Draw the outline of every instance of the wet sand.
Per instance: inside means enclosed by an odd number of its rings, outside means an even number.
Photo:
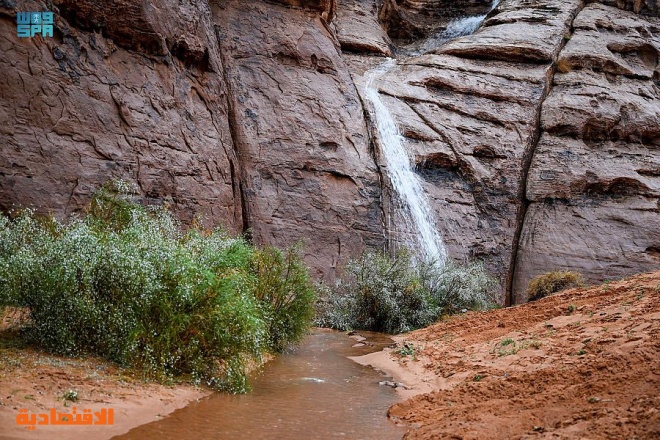
[[[411,389],[398,388],[403,397],[413,397],[392,407],[389,412],[391,418],[410,427],[405,439],[503,439],[542,438],[565,439],[643,439],[660,438],[660,271],[601,286],[567,291],[529,304],[486,312],[472,312],[451,318],[432,326],[395,338],[400,346],[405,343],[414,347],[415,357],[400,355],[393,349],[361,357],[357,361],[383,370]]]
[[[53,440],[86,439],[104,440],[129,431],[131,428],[157,420],[177,409],[208,395],[210,391],[179,383],[171,387],[163,385],[143,382],[133,377],[128,371],[122,370],[107,361],[91,357],[81,358],[68,358],[52,355],[22,346],[7,327],[11,327],[11,318],[5,315],[0,330],[0,440],[44,439]],[[16,417],[21,409],[27,409],[30,414],[48,413],[52,407],[59,413],[71,413],[74,405],[81,414],[86,408],[96,412],[104,408],[114,410],[114,424],[110,426],[37,426],[34,431],[28,431],[26,426],[16,425]],[[77,402],[65,401],[63,395],[70,390],[75,390],[79,396]]]

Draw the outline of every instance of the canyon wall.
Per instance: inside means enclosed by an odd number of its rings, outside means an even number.
[[[55,38],[16,38],[16,12],[48,10],[46,2],[0,0],[0,210],[29,205],[60,216],[81,211],[94,190],[111,177],[137,181],[145,203],[167,203],[185,223],[199,215],[207,225],[222,225],[234,232],[248,232],[256,242],[285,246],[303,239],[306,259],[318,278],[332,279],[343,262],[367,249],[384,249],[399,231],[393,215],[392,195],[374,121],[364,96],[365,72],[391,55],[401,60],[379,83],[380,92],[402,131],[452,257],[458,260],[480,259],[501,282],[502,302],[525,302],[525,286],[531,277],[554,269],[578,269],[592,282],[660,267],[660,67],[660,23],[656,1],[504,0],[490,13],[491,1],[404,0],[152,1],[54,0]],[[489,13],[478,31],[410,57],[409,45],[421,45],[459,16]]]

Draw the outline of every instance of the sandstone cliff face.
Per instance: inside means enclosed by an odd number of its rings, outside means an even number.
[[[206,217],[209,224],[221,224],[236,232],[251,230],[255,241],[284,246],[305,240],[306,259],[319,277],[331,275],[338,263],[368,247],[383,248],[384,238],[380,206],[380,182],[370,150],[362,108],[327,22],[334,12],[334,2],[294,2],[298,9],[258,2],[219,2],[212,9],[206,1],[181,2],[170,0],[148,2],[84,0],[80,1],[58,0],[57,38],[20,40],[15,35],[16,10],[46,10],[44,2],[5,4],[0,13],[2,83],[0,109],[0,209],[31,205],[61,216],[80,210],[95,189],[108,179],[119,177],[137,181],[148,203],[169,202],[179,217],[188,222],[198,215]]]
[[[0,210],[32,204],[59,215],[80,211],[94,189],[111,177],[137,180],[147,203],[169,203],[186,223],[198,215],[237,232],[250,230],[255,241],[284,246],[304,238],[306,257],[318,277],[332,278],[338,265],[367,248],[383,248],[398,232],[385,163],[369,106],[363,96],[365,71],[400,51],[401,39],[420,45],[458,16],[487,13],[491,1],[400,0],[156,1],[55,0],[57,22],[55,39],[17,39],[15,29],[15,11],[47,10],[45,2],[0,0]],[[502,284],[502,300],[524,301],[525,284],[536,274],[560,268],[578,268],[593,282],[660,266],[659,82],[660,30],[657,1],[503,0],[474,35],[461,37],[421,55],[404,58],[379,83],[380,92],[403,132],[453,259],[483,259]]]
[[[552,63],[563,44],[563,38],[580,6],[581,2],[555,0],[532,6],[527,2],[506,1],[479,32],[453,41],[430,54],[412,58],[389,73],[381,84],[381,93],[388,96],[387,103],[394,113],[410,148],[416,158],[417,167],[434,206],[438,223],[452,256],[460,260],[480,259],[485,261],[489,270],[498,276],[505,291],[512,275],[514,254],[520,220],[523,216],[525,172],[538,138],[537,120],[552,77]]]
[[[346,66],[341,57],[334,37],[315,12],[294,14],[285,8],[258,2],[232,1],[213,11],[226,69],[225,73],[231,92],[231,121],[236,147],[242,168],[241,181],[246,220],[257,242],[288,245],[304,239],[307,261],[326,276],[332,275],[340,260],[360,253],[365,247],[381,248],[384,243],[380,205],[380,181],[370,150],[362,108]]]
[[[658,267],[659,229],[657,148],[660,107],[658,97],[658,35],[655,2],[619,3],[613,6],[572,1],[544,0],[533,2],[505,0],[490,14],[475,34],[454,40],[422,56],[413,57],[389,72],[380,86],[414,156],[452,257],[459,259],[483,259],[502,282],[503,301],[524,302],[526,285],[533,276],[556,269],[580,269],[591,282]],[[361,87],[365,69],[375,64],[364,57],[351,56],[351,64],[357,86]],[[396,8],[419,12],[434,2],[397,2]],[[384,206],[389,219],[387,196],[386,190]]]
[[[100,1],[62,2],[55,38],[18,39],[16,35],[15,10],[47,10],[42,2],[26,2],[0,9],[0,68],[3,73],[0,84],[0,206],[4,211],[16,206],[32,205],[60,215],[77,211],[88,201],[91,193],[110,177],[121,177],[137,181],[146,199],[154,203],[169,202],[183,220],[189,221],[198,214],[221,220],[232,230],[241,230],[243,220],[238,189],[232,175],[237,166],[227,118],[226,87],[222,75],[223,67],[213,49],[217,44],[210,20],[198,20],[195,33],[184,31],[181,16],[207,17],[208,6],[203,1],[184,10],[178,8],[178,2],[165,3],[159,11],[161,18],[156,21],[146,3],[118,2],[118,8],[128,15],[119,15],[113,4]],[[159,30],[159,26],[178,35],[173,39]],[[86,31],[76,27],[79,20],[83,28],[92,27],[95,31]],[[201,63],[200,54],[209,54],[208,61]],[[166,41],[170,42],[173,53],[169,52]],[[63,16],[74,17],[70,23]]]
[[[660,48],[660,21],[598,4],[591,4],[582,10],[574,22],[574,33],[559,57],[553,88],[543,106],[541,118],[542,135],[532,162],[527,187],[527,197],[530,202],[522,231],[514,289],[518,301],[526,300],[523,294],[528,279],[550,268],[568,268],[581,271],[590,282],[616,278],[635,272],[656,269],[660,263],[660,99],[658,67]]]

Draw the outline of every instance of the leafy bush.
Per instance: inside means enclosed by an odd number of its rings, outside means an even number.
[[[274,248],[268,247],[256,252],[251,265],[256,276],[254,295],[261,304],[269,336],[268,344],[272,351],[282,351],[293,342],[298,342],[307,332],[309,324],[313,319],[315,314],[314,303],[316,299],[316,291],[309,278],[307,269],[302,262],[296,248],[290,248],[285,254]]]
[[[537,300],[552,294],[569,288],[584,286],[584,281],[581,274],[577,272],[567,271],[553,271],[536,277],[529,282],[527,290],[528,300],[531,301]]]
[[[273,248],[255,249],[240,238],[232,238],[221,230],[204,231],[194,227],[184,233],[174,217],[164,209],[147,209],[131,201],[131,189],[125,182],[113,182],[95,194],[85,219],[74,218],[64,225],[52,218],[39,218],[27,209],[10,220],[0,215],[0,304],[29,308],[29,319],[23,333],[27,340],[53,352],[68,355],[94,353],[122,364],[139,368],[148,379],[165,380],[178,376],[187,376],[216,388],[237,392],[246,390],[246,364],[268,350],[280,350],[289,344],[300,340],[311,322],[314,291],[296,249],[283,253]]]
[[[491,294],[495,287],[495,281],[488,276],[481,264],[473,264],[463,267],[448,263],[443,268],[433,263],[415,264],[409,253],[403,250],[393,257],[383,253],[366,253],[360,259],[350,261],[345,268],[344,275],[332,288],[326,288],[320,306],[318,325],[344,330],[353,329],[373,330],[389,333],[400,333],[431,324],[443,314],[454,313],[463,309],[484,309],[494,304]]]

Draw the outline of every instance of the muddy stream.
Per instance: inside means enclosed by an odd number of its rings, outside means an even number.
[[[368,338],[361,343],[343,333],[327,330],[315,329],[295,351],[280,356],[265,365],[252,380],[253,391],[244,395],[229,395],[218,393],[187,406],[158,421],[135,428],[124,435],[114,437],[115,440],[142,440],[261,439],[372,439],[377,440],[401,439],[405,430],[387,419],[387,409],[398,400],[396,390],[378,383],[388,379],[372,368],[359,365],[346,357],[372,353],[392,344],[392,340],[380,334],[360,333]]]

